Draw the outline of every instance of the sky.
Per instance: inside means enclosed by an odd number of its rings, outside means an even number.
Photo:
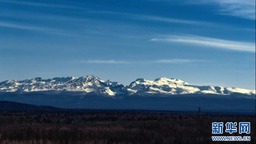
[[[0,81],[9,80],[19,80],[36,77],[49,78],[58,77],[95,75],[102,79],[116,81],[127,84],[138,78],[143,78],[153,80],[160,77],[177,78],[196,85],[214,85],[230,87],[237,87],[251,89],[255,89],[255,0],[249,0],[135,0],[0,0]]]

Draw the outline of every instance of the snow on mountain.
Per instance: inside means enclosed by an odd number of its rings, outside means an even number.
[[[179,79],[170,78],[170,79],[163,77],[156,79],[153,81],[142,79],[141,78],[134,81],[128,86],[127,90],[130,94],[130,95],[134,94],[139,95],[160,94],[172,95],[187,94],[214,94],[225,95],[229,95],[233,93],[237,93],[251,95],[255,94],[255,90],[251,90],[236,88],[229,88],[217,86],[199,86],[191,85],[188,83]]]
[[[84,77],[57,77],[52,79],[48,79],[36,78],[19,81],[14,80],[12,81],[5,81],[0,83],[0,91],[3,92],[28,92],[49,91],[66,91],[77,92],[92,93],[102,95],[106,95],[113,96],[117,93],[116,87],[120,86],[122,84],[116,83],[112,84],[113,82],[108,81],[106,82],[94,76],[88,76]]]
[[[250,90],[238,88],[229,88],[217,86],[200,86],[192,85],[186,82],[179,79],[161,77],[153,81],[140,78],[132,82],[129,86],[125,86],[117,82],[107,81],[102,80],[97,77],[93,76],[86,76],[84,77],[58,77],[50,79],[43,79],[39,77],[36,78],[23,80],[19,81],[15,80],[11,80],[0,82],[0,92],[32,92],[55,91],[81,92],[87,94],[91,94],[111,96],[124,95],[168,95],[191,94],[210,94],[229,95],[233,93],[236,93],[250,95],[255,95],[255,90]]]
[[[200,90],[198,88],[190,86],[189,85],[188,83],[178,79],[174,79],[172,78],[170,79],[162,77],[163,78],[159,78],[153,81],[142,79],[138,79],[130,84],[130,85],[127,90],[132,94],[137,94],[141,95],[150,94],[184,94],[193,93]]]

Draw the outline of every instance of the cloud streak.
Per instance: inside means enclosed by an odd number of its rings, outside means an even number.
[[[189,59],[166,59],[150,60],[139,60],[135,61],[129,60],[130,61],[121,60],[103,60],[95,59],[93,60],[83,60],[77,61],[77,62],[89,64],[122,64],[120,65],[125,64],[134,64],[132,65],[137,64],[178,64],[193,63],[204,62],[208,62],[205,60]]]
[[[234,16],[238,17],[242,17],[243,18],[255,20],[255,0],[206,0],[208,1],[202,0],[197,0],[204,4],[213,4],[217,5],[220,9],[218,12],[221,14]]]
[[[62,5],[52,4],[46,3],[42,3],[34,2],[24,1],[8,0],[0,0],[0,3],[7,3],[21,5],[32,6],[41,7],[56,8],[72,9],[82,9],[84,8],[74,7],[76,6]]]
[[[76,35],[68,33],[69,32],[59,30],[59,29],[54,28],[50,28],[39,26],[26,25],[17,23],[13,23],[0,21],[0,27],[11,29],[25,30],[27,31],[43,33],[53,35],[69,37],[73,37],[78,36],[76,33]]]
[[[198,36],[194,35],[182,36],[184,35],[173,35],[169,36],[166,36],[158,38],[154,38],[150,40],[156,42],[163,42],[178,43],[194,45],[206,47],[223,49],[230,50],[240,51],[249,52],[255,52],[255,45],[254,43],[246,42],[242,42],[226,40],[214,38]]]
[[[175,64],[190,63],[205,62],[208,62],[206,60],[202,60],[190,59],[160,59],[162,60],[157,60],[153,61],[156,63],[167,64]]]
[[[188,24],[196,25],[209,24],[209,23],[197,21],[188,20],[178,19],[163,17],[156,16],[150,15],[130,15],[134,18],[140,20],[154,21],[158,22],[171,23]]]
[[[36,31],[47,31],[50,29],[40,27],[30,26],[22,25],[13,23],[5,22],[0,22],[0,27],[10,28],[17,29],[29,30]]]
[[[100,14],[109,15],[117,15],[123,17],[121,18],[125,17],[131,19],[142,21],[151,21],[155,22],[172,23],[184,24],[197,25],[203,25],[201,24],[209,25],[213,23],[210,23],[199,21],[188,20],[180,19],[171,18],[167,17],[163,17],[154,15],[150,15],[136,14],[125,13],[110,11],[87,11],[90,13]]]
[[[80,61],[83,63],[92,64],[127,64],[131,63],[127,61],[113,60],[88,60],[84,61]]]

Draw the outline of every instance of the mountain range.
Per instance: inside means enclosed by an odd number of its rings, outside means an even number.
[[[199,109],[203,111],[218,112],[228,112],[251,113],[256,113],[256,104],[255,90],[251,90],[218,86],[199,86],[188,83],[179,79],[162,77],[154,80],[148,80],[140,78],[132,82],[126,86],[120,83],[107,80],[107,81],[101,79],[95,76],[89,75],[91,76],[79,77],[58,77],[50,79],[35,78],[23,80],[9,80],[0,82],[0,101],[5,101],[22,103],[34,105],[76,109],[109,109],[144,110],[160,110],[183,111],[196,111]]]
[[[179,79],[162,77],[154,80],[153,81],[140,78],[132,82],[127,86],[117,82],[113,82],[108,80],[106,81],[99,78],[91,75],[92,76],[78,77],[58,77],[50,79],[43,79],[39,77],[19,81],[17,80],[9,80],[0,82],[0,92],[16,92],[20,93],[39,92],[78,92],[85,95],[95,95],[112,96],[137,95],[145,96],[156,95],[170,95],[193,94],[206,94],[227,95],[236,94],[255,95],[255,90],[250,90],[238,88],[234,88],[218,86],[200,86],[192,85],[186,82]]]

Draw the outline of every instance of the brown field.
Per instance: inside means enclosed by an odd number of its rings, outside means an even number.
[[[251,127],[252,131],[251,136],[253,139],[251,143],[255,143],[255,116],[245,115],[236,115],[206,114],[190,113],[168,112],[140,111],[43,111],[17,112],[11,111],[3,112],[0,112],[0,144],[207,144],[209,143],[220,144],[224,142],[211,142],[211,123],[214,121],[221,121],[226,122],[230,121],[235,122],[250,121],[252,125]],[[251,142],[241,142],[239,144],[248,144]],[[225,142],[227,144],[232,142]]]

